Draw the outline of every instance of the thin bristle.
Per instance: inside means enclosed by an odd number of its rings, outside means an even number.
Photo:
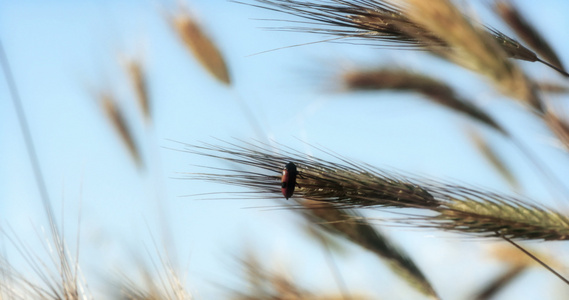
[[[462,233],[470,233],[485,237],[505,237],[513,239],[565,240],[569,238],[569,219],[563,214],[540,206],[527,203],[515,198],[459,185],[416,179],[388,172],[336,156],[343,163],[335,163],[298,153],[287,152],[287,155],[276,155],[262,145],[249,144],[252,148],[228,144],[228,146],[206,145],[202,146],[188,145],[186,151],[264,170],[265,172],[225,170],[231,174],[190,174],[190,178],[247,187],[258,191],[270,198],[282,198],[279,182],[281,169],[284,162],[294,161],[302,175],[297,181],[300,187],[293,197],[300,197],[333,205],[338,208],[414,208],[424,212],[433,212],[436,214],[400,220],[402,222],[421,227],[442,229]]]
[[[232,290],[230,299],[241,300],[297,299],[298,300],[363,300],[372,298],[356,293],[351,293],[348,295],[317,292],[304,287],[291,276],[287,274],[290,271],[282,268],[275,270],[270,268],[265,265],[258,259],[258,255],[249,249],[240,260],[243,274],[240,278],[244,278],[247,282],[248,287],[247,291],[243,290]]]
[[[231,80],[228,67],[222,54],[218,47],[204,31],[202,27],[197,23],[195,18],[189,14],[187,10],[181,7],[175,15],[169,15],[168,20],[186,47],[206,70],[219,81],[226,85],[231,85]]]
[[[379,90],[410,91],[419,93],[425,96],[430,100],[454,111],[461,113],[494,129],[506,136],[510,136],[503,127],[481,108],[477,106],[472,102],[459,97],[452,87],[441,81],[427,75],[402,69],[388,68],[379,68],[381,69],[359,70],[352,70],[347,72],[342,75],[342,81],[347,90],[351,91],[366,90]]]
[[[160,253],[157,248],[157,253],[159,260],[159,264],[151,259],[151,264],[144,262],[141,258],[137,258],[138,274],[141,279],[137,280],[121,272],[109,282],[115,294],[115,298],[127,300],[189,300],[193,299],[192,295],[186,288],[183,280],[173,264],[167,253]]]

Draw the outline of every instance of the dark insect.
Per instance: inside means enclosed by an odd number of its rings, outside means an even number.
[[[296,178],[298,174],[297,168],[295,164],[291,162],[289,162],[285,167],[283,170],[282,175],[282,184],[281,189],[282,193],[287,200],[293,195],[296,184],[297,186],[296,179]]]

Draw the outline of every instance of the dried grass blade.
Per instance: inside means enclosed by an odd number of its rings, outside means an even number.
[[[206,70],[215,78],[224,84],[231,85],[231,80],[227,64],[220,50],[208,35],[204,31],[200,24],[198,24],[195,18],[184,8],[180,7],[178,12],[174,15],[168,15],[168,20],[186,47]]]
[[[142,159],[138,148],[135,142],[134,136],[131,131],[127,124],[126,119],[124,113],[121,109],[112,95],[108,93],[101,93],[99,96],[99,103],[105,114],[129,152],[130,155],[135,162],[138,167],[142,167],[143,165]]]
[[[427,296],[434,299],[440,299],[435,291],[421,270],[417,267],[413,261],[403,250],[396,246],[385,236],[378,230],[373,227],[366,220],[361,220],[362,216],[355,211],[346,209],[339,209],[332,205],[317,201],[309,201],[297,201],[308,210],[296,210],[303,214],[313,225],[321,227],[334,234],[342,237],[374,253],[388,262],[389,267],[404,280],[418,291]]]
[[[545,39],[519,11],[513,3],[508,0],[496,0],[493,4],[493,9],[520,38],[544,58],[548,62],[566,76],[569,76],[557,54]],[[539,58],[538,61],[542,61]]]
[[[294,196],[334,205],[339,208],[356,208],[360,207],[377,208],[413,208],[426,214],[411,218],[400,219],[399,221],[413,226],[446,230],[461,233],[468,233],[483,237],[494,237],[531,240],[569,240],[569,219],[565,214],[515,198],[478,189],[452,184],[423,180],[388,172],[336,156],[342,163],[336,163],[299,153],[289,152],[285,155],[275,155],[269,146],[249,144],[252,148],[230,144],[223,146],[207,145],[201,146],[188,145],[187,152],[233,162],[262,170],[263,172],[228,170],[231,174],[217,174],[213,173],[191,174],[189,178],[197,180],[204,180],[251,188],[270,198],[282,199],[279,180],[282,166],[285,162],[294,161],[302,175],[297,181],[300,187]]]
[[[443,40],[450,47],[442,51],[437,47],[430,47],[432,51],[451,61],[481,74],[490,79],[498,90],[507,95],[521,101],[542,114],[544,109],[541,101],[538,97],[532,84],[519,67],[507,59],[507,52],[497,43],[495,38],[483,29],[474,25],[448,0],[423,1],[419,0],[406,0],[407,5],[405,11],[411,20]],[[421,36],[410,31],[409,34],[420,40]]]
[[[369,90],[380,90],[409,91],[419,93],[425,96],[434,102],[447,108],[463,114],[496,130],[506,136],[510,136],[503,127],[481,108],[477,106],[472,102],[459,97],[452,87],[441,81],[427,75],[409,71],[404,69],[386,68],[381,68],[370,70],[354,70],[344,73],[342,77],[343,84],[348,91]]]
[[[468,135],[476,148],[482,155],[490,164],[510,185],[514,190],[520,189],[520,185],[514,174],[507,165],[503,159],[498,154],[489,142],[480,133],[473,129],[468,131]]]
[[[15,238],[6,235],[39,278],[44,281],[45,288],[36,285],[23,276],[18,277],[24,287],[37,298],[66,298],[73,299],[78,298],[80,294],[86,297],[87,293],[84,284],[79,282],[78,262],[70,257],[69,252],[56,221],[46,184],[29,126],[18,88],[2,42],[0,40],[0,66],[5,76],[10,95],[24,139],[28,156],[30,160],[44,210],[48,220],[48,227],[51,235],[52,251],[46,251],[51,254],[51,259],[57,269],[57,273],[51,271],[41,259],[23,244],[19,238],[14,234]],[[14,274],[14,278],[19,275],[11,265],[2,256],[0,266],[7,274]],[[5,234],[4,230],[0,229],[0,233]],[[13,291],[12,287],[7,287],[8,290]],[[1,287],[4,282],[0,282]]]

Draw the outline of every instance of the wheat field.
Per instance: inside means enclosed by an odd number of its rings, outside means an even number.
[[[477,1],[361,0],[55,1],[0,1],[1,78],[0,83],[0,299],[566,299],[569,294],[569,204],[569,156],[569,115],[565,101],[569,99],[567,17],[569,2],[556,0],[538,2],[507,0]],[[282,189],[284,166],[291,162],[296,166],[293,196],[287,200]]]

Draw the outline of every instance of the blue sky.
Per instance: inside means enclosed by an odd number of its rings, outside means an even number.
[[[155,256],[152,237],[162,238],[161,215],[167,220],[181,270],[187,273],[189,290],[205,300],[220,294],[218,283],[235,286],[238,276],[233,257],[248,245],[273,264],[292,265],[294,273],[331,279],[320,250],[306,239],[292,212],[251,208],[275,204],[263,201],[203,201],[182,195],[236,190],[230,187],[178,179],[185,172],[197,171],[193,165],[220,166],[218,162],[171,150],[182,147],[170,140],[191,143],[216,139],[271,139],[304,152],[319,154],[302,142],[321,145],[347,157],[378,166],[441,179],[450,179],[509,193],[508,186],[475,151],[464,134],[465,125],[475,125],[491,139],[512,164],[530,198],[552,203],[538,176],[515,147],[497,135],[413,94],[334,93],[339,71],[356,66],[394,64],[422,71],[449,81],[462,94],[481,104],[533,149],[561,177],[569,166],[566,154],[549,146],[546,129],[517,105],[490,90],[478,76],[418,52],[326,43],[292,48],[251,56],[261,51],[319,40],[323,37],[297,33],[267,31],[261,28],[275,23],[252,19],[278,19],[284,16],[227,1],[193,1],[188,4],[225,54],[235,83],[229,88],[217,82],[187,53],[160,13],[176,7],[175,3],[144,1],[0,1],[0,35],[17,81],[57,217],[65,226],[65,233],[73,246],[80,214],[80,260],[87,278],[100,282],[112,268],[128,270],[134,263],[133,253],[147,258],[145,247]],[[0,225],[13,227],[19,238],[32,245],[38,245],[36,229],[46,225],[21,134],[4,80],[0,80]],[[438,232],[386,229],[405,247],[425,270],[435,270],[429,275],[443,298],[458,299],[495,271],[496,263],[480,256],[480,244]],[[407,288],[370,255],[353,246],[353,255],[341,264],[347,281],[352,285],[387,298]],[[138,171],[94,100],[93,90],[112,90],[124,106],[148,166],[144,172]],[[524,2],[524,12],[532,12],[532,18],[567,63],[569,41],[566,37],[568,2],[550,0],[542,3]],[[154,119],[151,129],[144,126],[119,58],[124,55],[142,57],[148,69]],[[521,279],[543,292],[549,287],[560,288],[555,278],[540,270]],[[562,79],[544,66],[521,62],[536,78]],[[442,265],[451,268],[458,263],[467,271],[459,276],[476,284],[454,284]],[[259,136],[244,110],[251,110],[264,135]],[[368,279],[378,277],[394,282],[389,287],[370,284]],[[5,251],[15,263],[22,263],[8,244]],[[520,283],[519,293],[531,299],[532,293]],[[481,12],[481,18],[499,24],[486,12]],[[552,249],[567,249],[562,243],[554,243]],[[561,104],[563,96],[550,98]],[[378,269],[367,268],[372,260]],[[483,258],[488,265],[474,263]]]

